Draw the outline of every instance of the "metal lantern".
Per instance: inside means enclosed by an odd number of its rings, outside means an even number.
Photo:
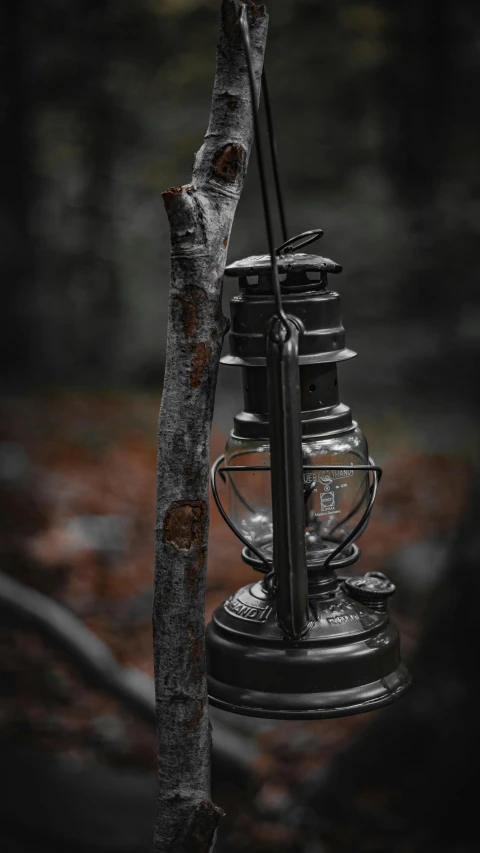
[[[367,441],[347,406],[339,402],[337,363],[356,355],[346,347],[338,294],[328,288],[328,275],[341,273],[342,266],[326,258],[297,251],[323,235],[319,229],[286,241],[275,250],[256,111],[252,110],[269,248],[268,255],[251,257],[228,266],[224,274],[238,278],[240,291],[231,301],[230,353],[222,362],[243,369],[244,410],[237,415],[224,454],[212,467],[212,490],[220,513],[243,544],[242,558],[262,577],[236,592],[217,608],[207,629],[207,672],[210,704],[232,712],[261,717],[294,719],[331,717],[362,712],[388,704],[401,695],[410,684],[409,674],[400,659],[398,632],[386,609],[395,586],[378,571],[350,578],[344,571],[360,557],[356,541],[368,524],[381,473],[368,454]],[[254,81],[244,6],[240,17],[253,103]],[[286,232],[274,152],[276,147],[270,138],[282,226]],[[228,489],[228,510],[224,508],[217,487],[218,474]],[[264,87],[269,131],[272,126],[265,80]]]
[[[369,457],[366,439],[347,406],[339,402],[337,363],[356,355],[346,347],[338,294],[328,288],[328,274],[341,272],[341,266],[317,255],[291,252],[293,240],[277,249],[284,319],[276,313],[270,256],[251,257],[228,266],[225,275],[239,277],[240,294],[231,301],[230,353],[222,363],[243,368],[244,411],[237,415],[224,454],[212,468],[213,493],[223,517],[244,545],[242,557],[264,577],[236,592],[216,610],[207,631],[208,679],[211,704],[241,714],[275,718],[320,718],[361,712],[388,704],[401,695],[409,683],[409,674],[400,659],[398,632],[387,611],[388,599],[396,589],[383,574],[371,572],[362,577],[346,577],[343,571],[360,557],[355,541],[367,526],[381,472]],[[222,505],[215,482],[219,473],[228,486],[228,513]],[[318,230],[296,239],[302,244],[321,235]]]

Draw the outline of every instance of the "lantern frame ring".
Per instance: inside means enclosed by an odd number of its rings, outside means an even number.
[[[372,474],[372,480],[369,486],[370,495],[366,509],[358,523],[351,532],[330,554],[321,565],[324,568],[340,568],[346,566],[345,559],[348,559],[348,564],[355,561],[358,557],[358,549],[353,542],[364,532],[377,494],[378,487],[382,474],[382,470],[369,456],[369,463],[345,466],[340,464],[316,465],[304,464],[302,470],[343,470],[366,471]],[[261,551],[247,539],[230,518],[223,505],[219,496],[216,481],[217,474],[221,475],[224,481],[224,473],[256,471],[270,471],[272,466],[258,465],[224,465],[225,455],[220,455],[212,466],[210,475],[212,492],[217,507],[222,517],[232,531],[244,545],[260,562],[266,568],[261,568],[259,564],[254,565],[253,558],[246,560],[256,570],[263,572],[272,571],[273,561],[267,559]],[[349,544],[355,549],[350,555],[339,556]]]
[[[351,542],[348,553],[341,557],[335,559],[333,569],[345,568],[355,563],[360,557],[360,548],[355,544]],[[252,567],[256,571],[263,573],[267,573],[267,568],[262,564],[258,558],[249,552],[249,548],[245,546],[242,550],[241,555],[244,562]],[[309,569],[318,569],[324,567],[324,563],[315,563],[308,566]],[[346,547],[342,543],[342,548]],[[268,564],[270,569],[272,564]]]

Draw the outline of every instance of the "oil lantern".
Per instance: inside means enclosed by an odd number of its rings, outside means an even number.
[[[211,478],[213,495],[221,515],[243,544],[242,557],[261,577],[236,592],[215,610],[206,634],[209,703],[224,710],[252,716],[289,719],[326,718],[363,712],[391,703],[409,687],[410,677],[400,658],[399,635],[388,611],[388,601],[396,587],[379,571],[349,577],[348,569],[360,556],[356,542],[368,524],[381,472],[369,456],[366,438],[339,396],[337,364],[356,355],[346,347],[339,294],[329,288],[329,276],[340,274],[342,267],[328,258],[299,251],[322,236],[320,228],[287,240],[275,249],[256,108],[252,110],[269,252],[265,255],[250,257],[227,266],[225,274],[239,279],[239,292],[231,301],[230,353],[222,363],[243,369],[244,410],[237,415],[224,454],[213,464]],[[247,60],[252,106],[255,102],[255,86],[246,11],[242,5],[240,24]],[[265,77],[264,93],[278,201],[284,237],[286,232]],[[219,475],[228,492],[226,509],[216,482]]]
[[[409,675],[400,658],[398,632],[388,612],[388,600],[396,588],[378,571],[349,578],[347,569],[360,557],[356,542],[368,523],[381,472],[369,456],[366,438],[339,396],[337,364],[356,355],[346,347],[339,294],[329,288],[328,277],[341,272],[341,265],[321,256],[294,251],[322,235],[319,229],[289,241],[277,250],[277,267],[281,293],[282,315],[276,309],[270,255],[251,257],[229,265],[224,274],[238,278],[240,292],[231,301],[230,353],[222,363],[243,369],[244,410],[237,415],[224,454],[212,467],[212,489],[220,513],[243,544],[242,558],[262,577],[233,594],[216,610],[206,632],[210,704],[237,713],[270,718],[324,718],[362,712],[388,704],[401,695],[410,683]],[[229,508],[225,508],[217,486],[217,474],[225,481]]]

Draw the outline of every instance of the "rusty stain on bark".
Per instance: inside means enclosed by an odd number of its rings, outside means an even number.
[[[176,299],[180,306],[182,315],[182,321],[184,333],[187,338],[190,338],[194,336],[199,323],[198,310],[197,304],[183,297],[178,296],[174,298]]]
[[[237,109],[239,103],[237,98],[232,97],[227,100],[227,106],[230,111],[233,111]]]
[[[235,144],[228,144],[214,154],[212,163],[215,176],[219,179],[226,182],[231,183],[235,182],[244,157],[244,151],[241,145]]]
[[[193,357],[191,360],[190,383],[190,388],[194,389],[199,387],[205,370],[209,369],[208,368],[212,352],[212,348],[204,343],[200,342],[191,346],[191,352],[193,353]]]
[[[165,543],[172,545],[178,550],[188,551],[194,548],[200,552],[203,564],[203,553],[204,549],[203,542],[207,512],[205,501],[201,500],[192,500],[190,501],[173,501],[170,505],[164,519],[163,532],[163,538]]]
[[[197,707],[193,713],[191,719],[185,722],[185,727],[187,728],[196,730],[199,726],[202,719],[203,713],[204,700],[199,698],[196,702]]]
[[[199,322],[199,309],[202,303],[205,299],[205,293],[200,287],[190,286],[183,295],[176,296],[175,298],[180,307],[182,316],[182,322],[184,333],[187,338],[193,338],[197,330]]]

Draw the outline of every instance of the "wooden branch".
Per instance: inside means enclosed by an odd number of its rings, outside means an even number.
[[[204,620],[206,559],[209,522],[208,499],[209,445],[218,365],[227,322],[222,313],[221,297],[222,279],[232,223],[244,181],[253,137],[251,106],[245,57],[238,21],[242,0],[222,0],[221,29],[209,128],[195,160],[191,185],[168,189],[163,195],[171,232],[171,278],[166,370],[159,420],[159,437],[154,608],[154,648],[159,770],[159,804],[154,839],[155,853],[206,852],[213,848],[216,829],[223,812],[210,802],[210,763],[211,741],[205,669]],[[246,0],[257,88],[259,94],[268,23],[265,8]]]

